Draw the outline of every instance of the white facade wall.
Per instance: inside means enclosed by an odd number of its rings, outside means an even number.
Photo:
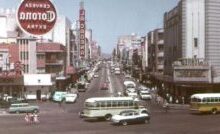
[[[184,58],[205,58],[205,0],[186,0],[186,40],[186,44],[182,44],[187,46],[186,47],[185,53],[183,50],[183,54]],[[196,47],[195,48],[194,41],[195,38],[198,39],[198,46]]]
[[[29,72],[27,73],[32,74],[36,74],[37,72],[37,59],[36,44],[36,40],[30,40],[28,44],[29,59],[28,60],[29,68]]]
[[[91,57],[91,51],[92,37],[92,30],[91,29],[87,29],[85,33],[85,37],[88,39],[88,43],[86,44],[85,51],[85,56],[87,60],[90,56]],[[89,52],[90,50],[90,54]],[[89,53],[90,55],[88,55]]]
[[[145,38],[144,45],[142,50],[143,52],[143,56],[142,65],[143,67],[141,68],[145,71],[146,71],[145,68],[148,67],[148,37],[147,39],[148,36],[143,37]]]

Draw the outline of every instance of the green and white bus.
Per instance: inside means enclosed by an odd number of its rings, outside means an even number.
[[[220,93],[204,93],[202,94],[195,94],[191,96],[190,109],[193,112],[197,112],[201,113],[205,112],[209,112],[213,114],[215,114],[220,111]]]
[[[148,113],[147,109],[142,106],[139,105],[137,100],[136,100],[131,97],[98,97],[94,98],[90,98],[86,99],[84,104],[84,108],[82,112],[80,112],[80,117],[91,118],[105,118],[106,120],[110,120],[113,115],[118,114],[123,111],[126,110],[135,110],[137,111],[142,110],[146,110],[147,114]]]

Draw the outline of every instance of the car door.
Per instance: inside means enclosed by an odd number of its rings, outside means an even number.
[[[143,122],[145,120],[143,116],[140,116],[142,115],[137,112],[134,112],[135,123],[136,122]]]
[[[129,112],[127,113],[126,114],[126,120],[129,124],[134,122],[134,119],[133,112]]]

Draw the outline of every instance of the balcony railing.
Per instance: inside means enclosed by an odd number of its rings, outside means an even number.
[[[63,65],[64,63],[64,61],[62,60],[47,60],[46,63],[46,65]]]

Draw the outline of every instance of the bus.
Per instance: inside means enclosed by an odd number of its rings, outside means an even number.
[[[89,118],[105,118],[105,120],[110,120],[113,115],[118,114],[123,111],[126,110],[135,110],[138,112],[141,110],[146,110],[147,114],[148,113],[147,109],[140,105],[139,105],[137,100],[132,98],[133,97],[96,97],[94,98],[89,98],[85,100],[84,107],[82,112],[80,112],[80,117]]]
[[[201,113],[208,112],[214,114],[215,114],[220,111],[220,93],[205,93],[201,94],[195,94],[190,97],[191,101],[190,99],[190,110],[193,112],[197,112]]]

